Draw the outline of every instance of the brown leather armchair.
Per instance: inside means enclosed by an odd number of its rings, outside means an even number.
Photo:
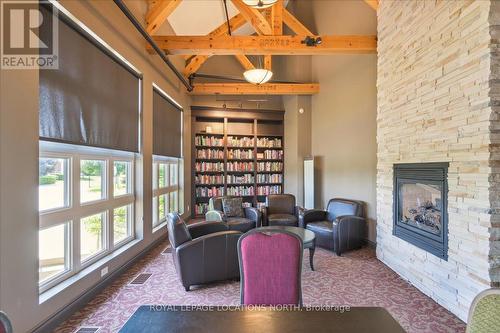
[[[366,228],[366,220],[363,216],[363,202],[337,198],[329,200],[326,211],[320,210],[308,210],[302,213],[300,217],[300,226],[314,232],[316,236],[316,245],[332,250],[339,256],[345,251],[360,248],[363,244]]]
[[[216,281],[235,279],[239,277],[239,267],[237,249],[237,242],[242,233],[237,231],[230,231],[225,224],[218,222],[202,222],[193,224],[188,226],[177,213],[168,213],[167,220],[168,237],[171,245],[174,264],[178,275],[186,291],[189,291],[190,286],[208,283]]]
[[[266,204],[263,210],[263,219],[266,226],[298,226],[299,216],[300,207],[296,206],[295,196],[290,194],[279,194],[277,195],[268,195],[266,198]]]
[[[261,226],[261,214],[259,210],[253,207],[244,207],[243,209],[245,217],[227,217],[223,212],[223,199],[229,197],[211,197],[209,203],[209,211],[205,215],[206,221],[215,221],[224,222],[228,226],[229,230],[233,230],[240,231],[244,233],[254,228]]]

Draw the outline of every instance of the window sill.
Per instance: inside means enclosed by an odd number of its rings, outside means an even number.
[[[161,229],[165,227],[166,227],[167,223],[167,221],[165,221],[161,223],[156,226],[154,226],[152,231],[153,233],[153,234],[160,230]]]
[[[117,250],[98,260],[74,275],[70,277],[49,289],[39,294],[39,305],[58,295],[59,293],[95,272],[103,266],[107,264],[112,260],[125,252],[131,248],[139,243],[142,239],[135,239],[117,249]],[[112,272],[110,272],[100,279],[104,278]]]

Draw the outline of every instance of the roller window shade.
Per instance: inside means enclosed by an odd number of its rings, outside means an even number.
[[[156,89],[153,89],[153,154],[163,156],[182,158],[182,109],[177,106]]]
[[[46,140],[135,152],[139,151],[139,103],[140,75],[136,73],[117,57],[74,24],[59,14],[59,70],[40,70],[39,81],[40,112],[39,117],[39,135],[41,140]]]

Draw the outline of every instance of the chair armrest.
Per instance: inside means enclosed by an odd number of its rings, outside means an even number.
[[[239,273],[237,254],[237,243],[242,233],[238,231],[224,231],[206,235],[182,244],[175,249],[174,258],[178,273],[184,286],[188,286],[194,284],[204,283],[208,280],[214,269],[218,270],[216,274],[221,277],[228,278],[237,277]]]
[[[345,215],[341,216],[337,216],[336,220],[338,224],[355,223],[364,223],[366,220],[366,218],[352,215]]]
[[[224,231],[228,231],[228,228],[224,223],[220,222],[212,221],[208,221],[210,222],[200,222],[189,225],[187,227],[190,234],[193,239],[198,238],[202,236],[218,232]]]
[[[214,210],[209,210],[205,215],[205,219],[206,221],[210,221],[225,222],[225,216],[223,212],[222,211]]]
[[[326,220],[327,216],[327,211],[314,209],[310,209],[312,210],[306,210],[301,214],[299,216],[299,226],[303,228],[306,228],[308,222],[322,221]]]
[[[256,223],[256,227],[260,227],[262,223],[261,218],[261,213],[257,208],[251,207],[244,207],[245,217],[255,222]]]
[[[298,218],[299,218],[299,216],[306,210],[303,207],[299,206],[295,206],[294,211],[295,216]]]

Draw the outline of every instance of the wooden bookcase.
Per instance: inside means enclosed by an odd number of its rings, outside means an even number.
[[[267,194],[274,194],[283,193],[284,147],[284,123],[284,111],[258,110],[224,109],[201,107],[192,107],[192,192],[193,216],[202,216],[206,211],[210,197],[223,195],[242,196],[245,205],[259,207],[263,205]]]

